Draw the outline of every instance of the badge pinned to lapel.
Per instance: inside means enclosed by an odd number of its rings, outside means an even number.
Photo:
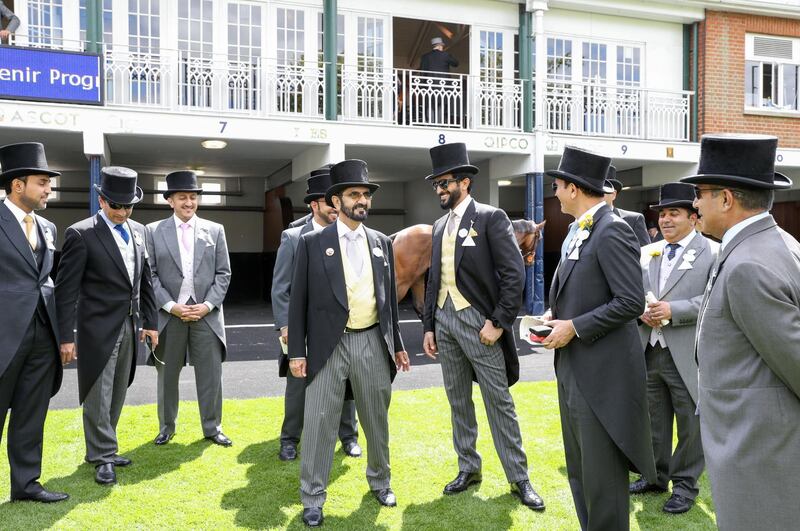
[[[137,232],[134,232],[133,234],[135,245],[142,246],[143,244],[143,240],[141,234]]]
[[[379,247],[375,247],[372,252],[375,257],[383,257],[384,254],[381,248]]]
[[[54,238],[52,233],[50,229],[46,228],[44,232],[45,239],[47,247],[50,250],[55,250],[54,242]]]
[[[325,254],[329,257],[334,255],[334,251],[333,248],[328,248],[325,250]]]

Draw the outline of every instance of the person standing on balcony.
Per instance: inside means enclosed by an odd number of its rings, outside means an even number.
[[[459,61],[448,52],[444,51],[444,43],[441,37],[436,37],[431,40],[432,50],[424,54],[421,58],[419,70],[428,72],[449,73],[451,66],[455,68],[459,66]]]
[[[101,185],[95,185],[101,209],[97,214],[69,227],[66,232],[56,283],[56,304],[59,326],[60,351],[62,358],[78,358],[79,401],[83,406],[83,421],[86,449],[85,460],[95,466],[95,482],[105,485],[116,484],[116,467],[130,466],[131,460],[118,454],[117,428],[128,387],[133,381],[136,365],[136,332],[141,327],[140,341],[149,340],[153,349],[158,345],[158,317],[145,243],[146,231],[144,226],[129,219],[134,205],[143,199],[143,190],[137,186],[138,174],[130,168],[113,166],[101,168]]]
[[[640,248],[652,243],[643,214],[637,212],[629,211],[617,208],[613,204],[616,199],[623,188],[623,183],[616,179],[616,169],[613,165],[609,167],[606,182],[612,186],[604,186],[604,194],[605,202],[614,213],[620,217],[630,226],[639,242]]]
[[[0,0],[0,16],[8,20],[9,21],[5,29],[0,30],[0,39],[3,42],[8,42],[9,37],[17,30],[20,24],[19,18]]]
[[[7,413],[11,411],[7,437],[7,448],[11,482],[10,501],[27,500],[49,503],[67,500],[67,494],[45,490],[40,482],[44,426],[50,399],[60,388],[63,374],[62,365],[72,361],[72,357],[59,357],[57,342],[58,334],[53,283],[50,276],[55,250],[56,226],[34,212],[44,210],[51,190],[50,179],[61,174],[48,168],[43,144],[30,142],[7,145],[0,149],[0,185],[5,189],[6,197],[0,204],[0,301],[5,309],[0,330],[0,438],[2,433]]]
[[[514,402],[508,388],[519,380],[519,362],[512,328],[521,304],[525,277],[523,261],[510,221],[502,210],[475,202],[470,195],[471,185],[478,168],[470,164],[465,143],[450,143],[430,149],[433,171],[426,179],[432,182],[441,207],[448,212],[434,223],[431,264],[424,305],[424,353],[433,360],[440,354],[445,388],[451,410],[454,449],[458,457],[458,475],[443,488],[446,495],[457,494],[482,481],[482,459],[476,448],[478,429],[473,400],[473,380],[477,380],[484,402],[495,447],[512,491],[529,508],[539,511],[546,509],[544,502],[532,487]]]
[[[154,364],[158,372],[157,385],[158,416],[160,428],[153,444],[164,445],[174,436],[178,411],[179,379],[182,368],[188,360],[194,368],[202,431],[205,438],[220,446],[231,446],[232,442],[222,431],[222,363],[225,359],[226,345],[223,304],[230,283],[231,271],[224,226],[196,216],[202,190],[193,171],[180,170],[166,175],[167,190],[162,193],[174,211],[174,215],[148,225],[147,249],[158,311],[159,346],[148,358],[148,363]]]
[[[331,184],[330,175],[330,165],[311,172],[304,201],[312,209],[312,216],[304,226],[283,230],[273,273],[271,296],[275,328],[279,331],[282,350],[279,363],[279,377],[287,377],[284,406],[284,418],[281,430],[279,459],[284,461],[295,460],[304,422],[305,396],[305,379],[293,377],[289,369],[289,359],[286,353],[288,346],[288,326],[291,283],[297,248],[302,235],[320,230],[335,222],[338,216],[336,209],[326,203],[324,199],[325,193]],[[351,399],[344,401],[338,433],[344,451],[348,456],[356,458],[362,456],[362,450],[357,441],[358,437],[355,402]]]

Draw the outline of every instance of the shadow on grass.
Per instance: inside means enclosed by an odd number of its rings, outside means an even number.
[[[54,478],[44,483],[45,488],[55,491],[66,492],[71,496],[68,500],[53,504],[9,503],[0,505],[0,509],[12,507],[23,516],[30,514],[30,518],[25,518],[27,529],[47,529],[53,527],[79,505],[101,501],[111,494],[115,486],[105,486],[96,484],[94,480],[94,466],[88,463],[81,463],[70,476]],[[187,445],[171,444],[164,447],[157,447],[149,442],[123,454],[134,462],[130,467],[118,467],[116,471],[119,486],[131,485],[156,478],[174,471],[184,464],[198,458],[209,445],[208,441],[199,440]]]
[[[487,499],[479,497],[475,488],[466,492],[453,496],[443,495],[427,503],[421,504],[411,504],[403,510],[402,529],[407,530],[421,529],[432,530],[475,529],[508,529],[512,527],[513,522],[511,514],[520,507],[518,499],[510,493]]]
[[[300,454],[297,460],[286,462],[280,461],[277,456],[280,448],[280,438],[247,446],[239,455],[238,462],[251,465],[246,472],[248,484],[244,487],[226,492],[222,497],[221,508],[228,510],[236,510],[235,522],[239,526],[251,529],[258,529],[284,527],[292,523],[302,525],[302,511],[296,514],[296,506],[300,504],[299,482],[300,466]],[[343,474],[350,468],[343,463],[344,455],[340,450],[335,452],[329,483],[329,487]]]
[[[337,529],[358,529],[385,530],[390,529],[385,525],[378,525],[376,522],[378,515],[383,508],[372,494],[369,492],[363,495],[359,508],[345,517],[337,516],[325,516],[324,525]],[[304,529],[306,528],[302,521],[302,515],[300,515],[292,521],[291,529]],[[386,508],[387,511],[397,511],[402,509],[398,507]]]
[[[641,502],[643,510],[635,514],[640,529],[670,528],[675,529],[685,528],[698,529],[716,529],[716,525],[712,518],[700,507],[696,506],[686,513],[676,515],[665,513],[662,509],[664,504],[670,497],[670,493],[656,494],[630,495],[631,502]]]

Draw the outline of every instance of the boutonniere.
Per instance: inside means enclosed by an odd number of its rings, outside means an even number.
[[[133,235],[134,240],[136,244],[137,245],[142,246],[143,244],[143,240],[141,234],[137,232],[134,232]]]
[[[658,249],[655,249],[650,252],[650,256],[654,258],[662,255],[662,251]]]
[[[590,214],[585,215],[578,223],[579,229],[583,230],[590,231],[593,225],[593,216]]]
[[[374,249],[373,247],[372,253],[374,256],[379,258],[383,257],[384,254],[381,248],[377,246]]]
[[[591,214],[585,216],[578,221],[578,225],[579,229],[574,238],[574,247],[568,257],[569,260],[579,260],[579,247],[589,238],[593,224],[593,218]]]

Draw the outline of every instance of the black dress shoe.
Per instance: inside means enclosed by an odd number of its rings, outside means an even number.
[[[535,511],[542,511],[545,509],[545,505],[542,499],[533,488],[529,480],[522,480],[511,485],[512,493],[516,495],[524,505]]]
[[[283,461],[289,461],[297,459],[297,453],[296,446],[291,444],[282,444],[280,450],[278,458]]]
[[[344,453],[350,457],[357,458],[361,457],[362,453],[362,450],[359,444],[355,441],[349,441],[343,444],[343,449]]]
[[[44,503],[53,503],[63,501],[69,498],[69,494],[50,491],[44,489],[34,494],[28,495],[24,495],[20,497],[12,497],[10,501],[32,501]]]
[[[205,438],[216,444],[221,446],[228,447],[233,444],[231,440],[221,432],[218,432],[216,435],[207,437]]]
[[[456,494],[465,491],[470,485],[479,483],[483,480],[480,472],[459,472],[455,479],[446,485],[443,491],[444,494]]]
[[[381,505],[388,507],[393,507],[397,505],[396,496],[390,488],[374,490],[372,492],[375,497]]]
[[[116,479],[116,475],[114,465],[113,463],[105,463],[96,467],[95,481],[99,484],[106,485],[115,484],[117,480]]]
[[[162,445],[166,444],[174,437],[174,433],[170,434],[159,433],[157,437],[155,438],[154,443],[156,445]]]
[[[666,492],[667,489],[661,487],[657,485],[648,483],[647,480],[641,477],[639,479],[629,485],[629,493],[634,494],[640,494],[650,492],[654,492],[659,493]]]
[[[664,505],[662,510],[667,513],[676,514],[684,513],[690,510],[694,504],[694,500],[688,498],[678,494],[673,494]]]
[[[303,513],[303,521],[307,526],[312,527],[318,527],[322,525],[324,519],[323,512],[321,507],[311,507],[309,508],[304,508]]]
[[[114,455],[116,456],[113,456],[113,464],[117,467],[124,467],[128,466],[132,464],[131,460],[123,456],[118,455]]]

